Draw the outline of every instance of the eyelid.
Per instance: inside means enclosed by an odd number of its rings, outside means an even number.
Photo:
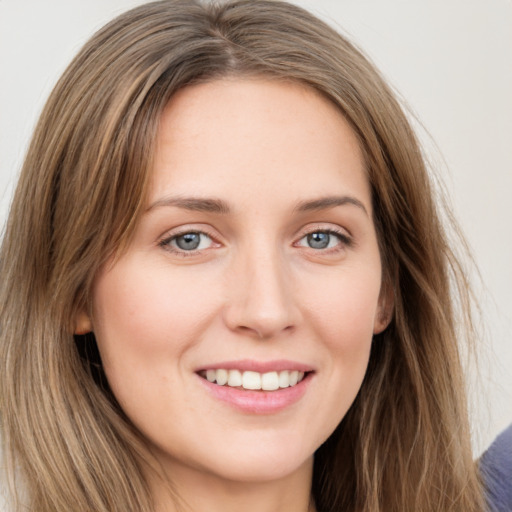
[[[354,241],[352,236],[348,231],[348,230],[336,225],[328,224],[316,224],[310,227],[307,226],[301,229],[300,234],[294,245],[318,252],[328,253],[330,251],[335,252],[354,245]],[[314,233],[325,233],[336,236],[339,239],[341,247],[335,247],[323,249],[316,249],[301,245],[298,245],[301,240]]]
[[[168,231],[157,240],[157,245],[170,253],[185,257],[190,256],[194,256],[209,250],[211,247],[203,249],[183,250],[171,244],[172,241],[185,234],[194,233],[207,236],[212,242],[212,246],[220,247],[221,243],[218,241],[218,237],[213,234],[208,228],[203,225],[199,227],[191,225],[181,226]]]
[[[331,232],[347,238],[352,238],[352,235],[348,229],[339,225],[328,222],[312,222],[314,223],[309,223],[301,228],[298,232],[299,232],[299,237],[303,237],[306,235],[317,232]]]
[[[199,226],[189,225],[185,225],[170,230],[157,239],[157,245],[169,252],[183,257],[187,257],[198,255],[216,247],[220,247],[222,243],[218,241],[218,236],[207,226],[203,225]],[[294,246],[325,254],[338,252],[354,245],[353,237],[348,230],[337,225],[316,223],[313,225],[309,225],[302,228],[298,237],[293,244]],[[185,250],[178,248],[171,244],[174,239],[189,233],[197,233],[208,237],[212,243],[211,247],[201,249]],[[307,246],[299,245],[299,242],[309,235],[318,232],[330,234],[338,238],[340,243],[333,247],[322,249],[307,248]]]

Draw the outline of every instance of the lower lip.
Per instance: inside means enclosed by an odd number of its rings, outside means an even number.
[[[239,411],[252,414],[275,414],[289,407],[300,400],[306,392],[312,378],[313,373],[307,373],[303,380],[294,386],[273,391],[251,390],[247,390],[225,386],[221,386],[210,382],[202,377],[197,376],[210,393],[217,399],[228,404]]]

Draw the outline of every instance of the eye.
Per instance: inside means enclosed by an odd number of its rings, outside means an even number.
[[[160,243],[163,247],[167,247],[171,250],[178,252],[191,252],[209,248],[213,243],[211,237],[205,233],[194,231],[182,233],[167,238]]]
[[[302,247],[306,247],[317,250],[329,249],[350,244],[350,240],[348,236],[333,230],[317,230],[306,235],[300,239],[297,245]]]

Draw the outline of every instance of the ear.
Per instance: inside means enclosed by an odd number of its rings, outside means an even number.
[[[385,283],[383,283],[380,294],[378,304],[376,315],[375,317],[373,334],[375,335],[384,331],[388,326],[393,316],[394,308],[394,292],[392,286]]]
[[[79,335],[83,335],[88,333],[92,331],[92,323],[89,316],[86,312],[82,311],[77,314],[75,321],[75,325],[74,334]]]

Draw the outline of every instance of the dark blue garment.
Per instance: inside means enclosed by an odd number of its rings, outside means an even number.
[[[500,434],[480,459],[480,469],[485,485],[489,507],[491,512],[512,512],[512,424],[504,432]]]

